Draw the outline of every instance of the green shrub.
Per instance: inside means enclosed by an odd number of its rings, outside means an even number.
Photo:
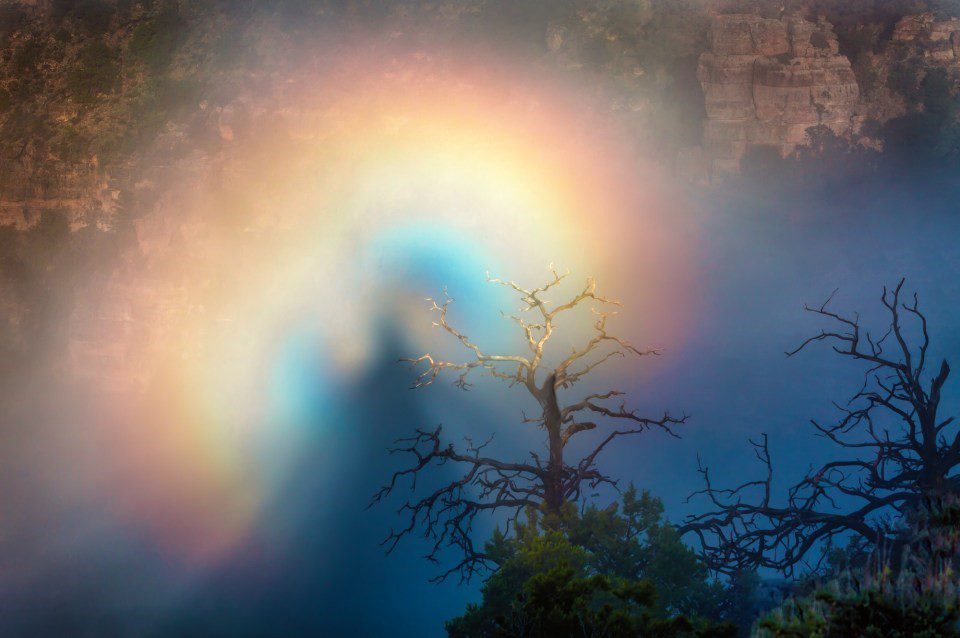
[[[647,636],[676,637],[736,636],[739,614],[751,612],[752,587],[728,588],[710,580],[706,569],[662,519],[663,507],[659,500],[631,488],[623,494],[622,504],[604,509],[589,507],[578,513],[571,506],[561,520],[546,520],[535,511],[528,512],[527,523],[519,525],[513,539],[497,533],[486,546],[486,553],[499,567],[482,586],[482,603],[469,606],[465,614],[446,623],[450,638],[476,638],[518,636],[561,638],[585,635],[604,635],[619,638]]]
[[[862,588],[851,584],[841,585],[835,583],[805,599],[790,601],[759,622],[754,633],[755,638],[865,638],[869,637],[900,638],[957,638],[960,634],[958,627],[960,615],[955,604],[949,603],[934,595],[904,596],[902,592],[870,587]]]
[[[960,559],[960,505],[954,497],[945,497],[926,505],[914,519],[911,528],[904,531],[904,548],[895,562],[888,554],[876,553],[865,568],[848,571],[807,597],[790,600],[760,621],[754,633],[755,638],[960,638],[960,588],[956,576]]]

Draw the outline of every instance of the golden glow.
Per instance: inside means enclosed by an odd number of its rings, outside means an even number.
[[[420,330],[430,321],[419,300],[446,284],[459,300],[481,295],[484,271],[534,284],[545,278],[549,262],[572,271],[578,280],[594,274],[605,293],[623,298],[629,308],[628,337],[640,344],[675,347],[689,304],[679,289],[693,247],[683,248],[654,170],[642,164],[613,117],[560,84],[515,77],[508,72],[457,68],[439,70],[414,59],[400,72],[378,60],[350,64],[350,77],[292,77],[290,94],[262,96],[250,109],[266,108],[254,127],[221,114],[226,153],[188,184],[170,185],[160,208],[138,223],[137,232],[148,266],[128,272],[126,285],[152,300],[138,318],[143,326],[127,338],[123,379],[144,379],[134,399],[129,391],[111,396],[113,420],[102,428],[103,444],[115,461],[104,469],[113,485],[108,504],[119,517],[150,532],[177,556],[210,561],[248,537],[282,481],[285,466],[295,461],[300,438],[297,411],[336,401],[336,389],[376,357],[378,322],[394,321],[416,348],[430,347],[437,335]],[[284,370],[306,349],[315,348],[323,370]],[[497,341],[501,328],[479,321],[481,336]],[[339,419],[314,427],[348,427]],[[312,394],[308,408],[299,394]]]

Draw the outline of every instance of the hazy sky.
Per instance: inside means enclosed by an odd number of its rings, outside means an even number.
[[[820,328],[817,319],[802,312],[803,302],[820,302],[837,287],[836,308],[861,311],[865,319],[883,319],[877,311],[881,286],[907,275],[909,288],[918,290],[929,315],[938,355],[957,357],[960,335],[950,319],[958,298],[956,236],[958,221],[951,210],[926,207],[923,193],[888,190],[767,203],[750,210],[723,203],[690,208],[700,253],[696,273],[703,295],[683,346],[639,365],[653,369],[638,383],[626,372],[619,384],[631,391],[632,402],[653,415],[666,408],[692,415],[680,441],[653,431],[611,450],[604,461],[612,474],[650,490],[665,500],[669,517],[676,521],[697,506],[684,504],[684,497],[699,486],[695,469],[698,452],[720,481],[739,481],[758,470],[745,439],[761,432],[768,433],[780,487],[830,452],[808,427],[807,419],[832,416],[831,400],[841,400],[855,387],[857,370],[820,347],[788,360],[783,352]],[[518,413],[485,407],[492,396],[501,404],[499,386],[485,381],[467,395],[444,383],[416,391],[408,389],[412,374],[395,360],[411,352],[401,330],[382,316],[378,356],[348,387],[337,388],[337,432],[308,438],[303,460],[261,522],[267,529],[282,519],[285,536],[267,551],[253,547],[211,574],[188,579],[189,586],[155,618],[123,605],[124,595],[111,592],[108,599],[132,627],[155,621],[158,636],[170,631],[169,622],[208,627],[211,635],[253,635],[282,626],[332,635],[442,635],[441,620],[457,614],[476,594],[476,582],[466,588],[454,580],[438,586],[425,582],[439,569],[421,558],[424,549],[415,538],[387,558],[377,544],[396,520],[390,507],[364,508],[372,491],[389,476],[388,441],[417,427],[443,421],[451,435],[502,430],[501,450],[520,452],[524,436],[511,436]],[[133,548],[130,561],[142,561],[141,587],[172,576]],[[130,563],[113,555],[119,564],[93,567],[96,579],[130,578]],[[332,455],[346,457],[331,473],[323,464]],[[948,393],[947,411],[957,407],[956,393]],[[444,263],[429,264],[442,280]]]
[[[609,474],[660,496],[675,523],[699,506],[684,499],[699,487],[698,454],[719,482],[734,484],[760,471],[746,439],[767,432],[781,489],[832,452],[807,423],[835,415],[831,402],[852,394],[863,370],[817,346],[789,359],[783,354],[824,325],[802,310],[837,290],[836,309],[856,312],[883,333],[880,290],[904,277],[928,313],[936,355],[958,360],[960,292],[956,187],[905,177],[903,181],[838,181],[829,191],[789,189],[745,181],[706,191],[665,177],[673,163],[660,156],[630,164],[616,131],[576,99],[532,70],[479,65],[474,83],[459,80],[477,62],[424,64],[423,83],[404,85],[391,53],[371,61],[347,51],[330,84],[289,90],[317,90],[318,111],[334,122],[304,154],[289,158],[283,142],[256,140],[219,174],[233,199],[186,200],[213,221],[201,231],[176,216],[146,220],[210,248],[210,263],[237,275],[220,289],[216,277],[191,271],[191,245],[148,272],[209,296],[211,307],[242,310],[252,320],[235,330],[225,318],[205,341],[217,365],[188,370],[143,423],[110,423],[101,405],[39,373],[23,372],[3,396],[1,465],[4,543],[0,577],[0,634],[140,636],[442,636],[442,624],[477,598],[479,582],[426,582],[444,568],[422,558],[427,549],[414,534],[387,557],[379,543],[396,524],[396,500],[367,510],[369,498],[403,460],[386,453],[393,439],[442,423],[451,440],[497,434],[494,450],[523,458],[541,434],[519,423],[524,394],[483,379],[467,394],[445,380],[411,391],[414,373],[396,360],[442,346],[421,298],[449,290],[470,335],[506,344],[496,306],[509,298],[488,292],[483,269],[516,264],[518,271],[491,274],[528,281],[550,260],[599,277],[627,302],[618,321],[638,346],[663,347],[662,357],[617,363],[588,389],[621,388],[642,414],[690,414],[677,440],[654,430],[610,448],[601,461]],[[219,220],[261,195],[281,221],[313,219],[273,244],[217,236]],[[956,411],[960,397],[954,378],[947,387],[943,411]],[[243,414],[249,392],[263,412]],[[179,213],[180,201],[170,195],[167,207]]]

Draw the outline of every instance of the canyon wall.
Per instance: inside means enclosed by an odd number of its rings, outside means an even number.
[[[93,227],[126,243],[112,267],[70,290],[72,307],[65,311],[69,365],[101,383],[140,385],[127,362],[142,357],[135,351],[169,337],[142,333],[151,322],[178,331],[201,311],[183,299],[204,271],[205,220],[186,219],[181,203],[204,182],[197,176],[210,175],[209,189],[259,177],[231,174],[239,148],[258,135],[312,148],[325,142],[316,136],[346,114],[324,103],[311,107],[291,91],[317,83],[308,74],[296,81],[288,66],[325,68],[323,55],[308,56],[293,43],[271,12],[253,21],[188,13],[187,24],[133,13],[95,33],[69,15],[62,24],[52,22],[53,3],[37,1],[17,25],[7,28],[0,20],[0,230],[29,231],[46,218],[56,218],[74,230]],[[917,108],[889,89],[891,71],[917,61],[916,83],[933,66],[960,72],[960,19],[937,21],[931,13],[904,17],[865,58],[881,89],[859,86],[851,60],[841,54],[836,33],[827,20],[812,21],[794,14],[775,19],[743,14],[639,12],[632,22],[599,6],[571,17],[563,15],[522,34],[526,41],[542,40],[542,50],[531,54],[537,65],[568,77],[630,126],[640,147],[663,148],[662,158],[674,157],[678,146],[698,144],[701,88],[705,113],[700,146],[687,154],[690,173],[706,181],[735,172],[751,147],[772,147],[785,156],[807,141],[807,129],[821,125],[854,140],[866,117],[882,122]],[[30,277],[0,268],[0,347],[14,351],[29,339],[24,328],[39,314],[39,304],[22,290],[49,276],[42,264],[32,264]],[[472,20],[468,4],[442,3],[434,24],[419,14],[397,19],[415,36],[417,65],[430,47],[419,43],[424,34],[456,33],[456,22]],[[250,204],[223,197],[224,209],[253,244],[266,241],[274,231],[240,219],[238,210]],[[139,38],[140,24],[170,35],[169,50],[158,52],[155,40]],[[182,265],[163,263],[169,254],[191,254],[197,262]],[[181,267],[182,283],[157,274]],[[383,77],[403,77],[410,70],[389,68]],[[682,71],[690,92],[677,90]],[[109,79],[93,71],[113,67]],[[693,130],[689,138],[677,142],[683,129]],[[269,211],[271,199],[265,196],[260,208]],[[205,273],[215,287],[217,273]],[[448,45],[462,46],[453,34]],[[401,38],[400,27],[387,38]],[[243,42],[242,52],[228,47]]]
[[[769,147],[786,156],[808,142],[807,129],[824,125],[838,135],[876,149],[882,148],[881,141],[863,134],[862,125],[869,120],[880,125],[894,118],[923,110],[922,82],[931,69],[945,69],[954,88],[960,80],[960,18],[937,19],[932,12],[902,17],[889,34],[851,54],[857,64],[841,53],[834,27],[823,17],[814,22],[795,14],[776,19],[750,14],[715,14],[709,30],[708,49],[700,56],[697,75],[704,93],[706,115],[701,146],[681,152],[681,170],[704,182],[738,172],[743,158],[751,148]]]
[[[735,172],[748,148],[759,146],[776,147],[784,156],[806,141],[808,128],[820,125],[827,126],[839,134],[849,133],[854,128],[854,116],[860,93],[849,59],[840,55],[836,36],[828,22],[811,23],[798,16],[775,20],[752,15],[719,15],[713,22],[710,32],[710,49],[700,56],[698,76],[704,91],[707,118],[704,124],[703,151],[709,174],[714,175]]]
[[[914,47],[918,53],[928,60],[949,66],[960,64],[960,18],[937,21],[933,13],[925,13],[920,15],[908,16],[899,21],[894,30],[892,41],[897,44],[903,44]]]

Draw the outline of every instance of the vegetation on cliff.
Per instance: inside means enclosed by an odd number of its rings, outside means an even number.
[[[810,593],[793,598],[760,619],[756,625],[755,638],[787,638],[865,636],[952,638],[960,636],[960,594],[956,574],[960,552],[958,541],[958,507],[954,496],[929,502],[913,525],[900,531],[909,544],[899,553],[859,554],[859,559],[835,572],[832,577],[814,584]]]
[[[756,609],[752,598],[754,580],[747,576],[728,588],[710,580],[707,570],[662,517],[663,507],[659,500],[630,486],[623,494],[620,502],[603,509],[591,505],[579,512],[569,503],[561,517],[542,516],[533,511],[511,539],[498,532],[487,544],[486,551],[497,558],[501,566],[482,586],[482,602],[469,606],[464,615],[446,623],[450,638],[475,638],[499,636],[557,636],[602,635],[615,636],[712,637],[737,636],[737,624],[748,625]]]

